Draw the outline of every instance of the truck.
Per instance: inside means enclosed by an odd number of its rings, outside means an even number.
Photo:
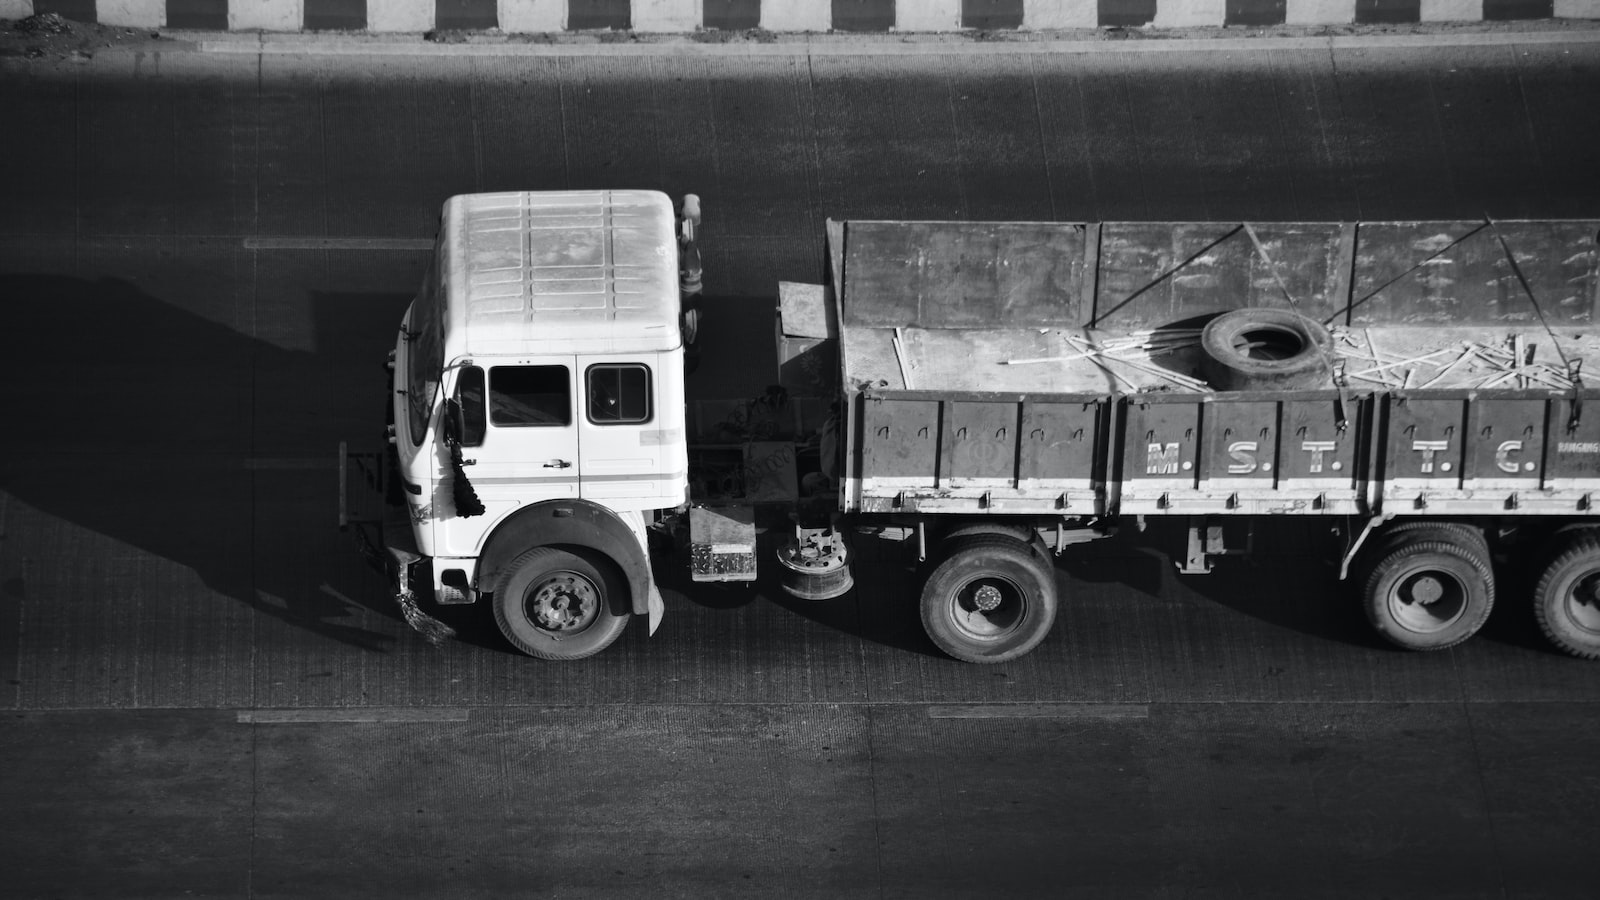
[[[680,546],[695,584],[749,583],[770,566],[789,595],[823,602],[854,590],[852,543],[864,533],[900,542],[917,567],[921,625],[941,652],[972,664],[1016,660],[1048,637],[1062,594],[1054,558],[1069,546],[1124,532],[1152,541],[1185,574],[1205,574],[1222,557],[1249,555],[1260,528],[1307,527],[1380,636],[1401,649],[1438,651],[1471,638],[1503,593],[1494,562],[1511,556],[1535,569],[1534,584],[1509,587],[1557,649],[1600,659],[1600,409],[1583,376],[1600,356],[1600,222],[1578,221],[1242,222],[957,222],[830,220],[824,226],[826,268],[816,283],[777,284],[773,386],[731,406],[685,401],[685,367],[697,348],[700,203],[645,190],[466,195],[446,202],[432,268],[403,321],[393,355],[388,448],[356,453],[341,445],[340,526],[355,529],[393,578],[405,617],[424,631],[436,624],[415,602],[421,588],[440,604],[486,603],[510,645],[545,660],[585,658],[612,643],[632,615],[646,615],[653,634],[664,610],[650,567],[653,547]],[[357,496],[385,496],[378,513]]]

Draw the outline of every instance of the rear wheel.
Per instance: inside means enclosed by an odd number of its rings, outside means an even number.
[[[1430,519],[1401,519],[1390,524],[1374,536],[1361,554],[1350,575],[1352,583],[1364,585],[1371,571],[1371,564],[1405,543],[1428,540],[1454,544],[1473,549],[1481,559],[1487,562],[1491,557],[1488,541],[1482,528],[1464,523]]]
[[[1600,535],[1591,532],[1568,539],[1557,551],[1542,573],[1534,593],[1534,611],[1541,630],[1552,643],[1571,655],[1588,659],[1600,659]]]
[[[921,595],[921,617],[928,636],[942,650],[956,659],[976,663],[997,663],[1016,659],[1033,649],[1046,637],[1053,623],[1057,602],[1054,567],[1025,543],[1006,536],[988,534],[956,538],[947,544],[945,557],[928,576]]]
[[[1438,650],[1454,646],[1470,638],[1486,621],[1494,602],[1493,574],[1486,556],[1477,547],[1454,541],[1416,538],[1400,541],[1374,560],[1366,579],[1362,600],[1370,623],[1385,639],[1401,647],[1414,650]]]
[[[608,569],[571,552],[543,546],[523,553],[508,566],[496,587],[493,605],[497,624],[508,641],[527,654],[544,659],[559,660],[581,659],[599,652],[616,640],[627,624],[627,615],[613,612],[613,603],[625,593],[618,577]]]

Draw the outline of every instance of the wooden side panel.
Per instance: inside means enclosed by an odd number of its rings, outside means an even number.
[[[1100,514],[1104,511],[1103,459],[1111,440],[1105,431],[1111,402],[1109,396],[1064,394],[1040,398],[1014,394],[893,392],[856,397],[860,418],[858,468],[847,491],[847,506],[865,511],[1024,514]]]
[[[940,483],[952,487],[979,485],[992,487],[1015,486],[1017,464],[1018,406],[1016,402],[951,401],[945,405],[945,420],[941,437],[949,470],[941,474]]]
[[[1097,451],[1104,438],[1098,431],[1104,426],[1104,401],[1030,401],[1023,402],[1019,454],[1019,478],[1023,484],[1051,485],[1060,484],[1090,486],[1103,478],[1097,466]]]
[[[1278,474],[1278,425],[1279,403],[1271,400],[1246,400],[1232,401],[1221,397],[1210,405],[1206,418],[1201,453],[1200,475],[1202,488],[1241,487],[1269,488],[1275,485]]]
[[[1290,398],[1284,401],[1282,418],[1283,438],[1279,478],[1285,486],[1300,485],[1336,488],[1351,488],[1359,474],[1358,453],[1363,448],[1358,438],[1365,435],[1355,421],[1359,401],[1349,397],[1346,413],[1350,420],[1345,431],[1339,430],[1335,398],[1300,399]]]
[[[1600,488],[1600,397],[1586,397],[1582,402],[1577,427],[1571,429],[1574,402],[1568,397],[1551,402],[1552,409],[1549,417],[1548,462],[1546,477],[1551,484],[1569,484],[1583,479]]]
[[[1460,487],[1465,453],[1465,403],[1460,399],[1448,399],[1423,396],[1390,396],[1388,400],[1388,419],[1385,474],[1386,484],[1397,490],[1420,488],[1443,490]]]
[[[936,487],[939,462],[941,404],[938,400],[865,398],[861,402],[862,480],[897,488]]]
[[[1195,489],[1199,456],[1202,401],[1197,395],[1182,402],[1144,402],[1129,400],[1123,432],[1122,493],[1125,502],[1138,497],[1153,499],[1162,494]]]

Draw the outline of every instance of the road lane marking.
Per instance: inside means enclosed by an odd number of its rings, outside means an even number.
[[[349,723],[378,723],[383,724],[404,723],[466,722],[469,718],[469,711],[465,709],[427,708],[306,708],[296,709],[278,708],[241,710],[237,711],[237,723],[244,724]]]
[[[245,249],[258,250],[380,250],[425,251],[434,249],[433,239],[411,238],[353,237],[349,238],[278,236],[254,236],[244,238],[242,242]]]
[[[590,56],[635,57],[686,56],[749,57],[932,56],[1003,56],[1033,54],[1253,53],[1371,49],[1450,48],[1519,45],[1589,44],[1600,40],[1600,31],[1587,29],[1561,31],[1486,32],[1464,31],[1454,33],[1317,35],[1244,38],[1187,38],[1055,40],[1026,39],[982,41],[968,39],[892,40],[848,39],[792,40],[769,43],[714,43],[676,40],[619,44],[579,43],[522,43],[434,44],[412,40],[386,41],[350,40],[296,40],[297,36],[242,36],[237,39],[198,40],[193,46],[201,53],[221,54],[337,56]],[[182,52],[182,47],[161,52]]]
[[[1056,719],[1095,719],[1099,720],[1146,719],[1149,714],[1149,704],[1081,703],[1003,703],[991,704],[938,705],[928,707],[928,718],[933,719],[1051,718]]]

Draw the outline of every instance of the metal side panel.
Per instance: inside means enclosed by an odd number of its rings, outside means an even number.
[[[1344,228],[1338,223],[1147,222],[1102,224],[1094,320],[1095,326],[1116,331],[1162,327],[1234,309],[1252,307],[1291,307],[1284,290],[1293,298],[1293,308],[1320,320],[1330,317],[1345,301],[1340,294]]]
[[[835,264],[843,280],[841,322],[848,327],[955,329],[966,328],[1071,327],[1080,326],[1088,313],[1080,308],[1085,270],[1085,227],[1079,224],[1006,222],[1000,223],[851,221],[844,227],[842,261]]]
[[[1600,221],[1503,221],[1491,226],[1481,220],[1361,223],[1355,257],[1352,324],[1434,324],[1538,327],[1538,315],[1506,258],[1508,247],[1538,300],[1545,316],[1554,327],[1591,327],[1600,304],[1600,248],[1596,242]]]

